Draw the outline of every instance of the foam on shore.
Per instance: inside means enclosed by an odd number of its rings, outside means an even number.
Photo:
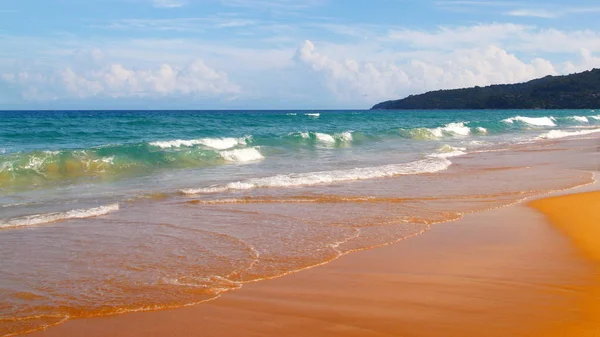
[[[22,227],[35,226],[64,220],[75,219],[81,219],[94,217],[108,214],[119,210],[119,204],[113,204],[107,205],[86,209],[77,209],[64,212],[57,212],[41,214],[38,214],[14,218],[4,221],[0,221],[0,229],[6,229]]]
[[[218,185],[209,187],[182,189],[182,193],[188,195],[224,192],[230,190],[246,190],[256,188],[285,188],[329,184],[351,181],[390,177],[398,175],[408,175],[426,173],[431,173],[446,170],[452,163],[445,158],[430,158],[423,160],[401,164],[394,164],[372,167],[357,168],[345,170],[338,170],[281,175],[259,178],[250,179],[243,181],[233,182],[223,185]]]

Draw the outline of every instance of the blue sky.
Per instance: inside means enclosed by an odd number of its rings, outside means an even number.
[[[566,74],[600,67],[600,2],[587,0],[569,1],[348,0],[0,0],[0,109],[262,109],[367,108],[380,101],[436,89],[518,82],[550,74]]]

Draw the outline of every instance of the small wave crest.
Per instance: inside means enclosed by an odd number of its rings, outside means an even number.
[[[64,220],[89,218],[108,214],[119,210],[119,204],[115,203],[115,204],[106,205],[98,207],[86,209],[78,209],[65,212],[57,212],[31,215],[10,219],[6,221],[0,221],[0,229],[5,229],[23,227],[35,226]]]
[[[317,133],[319,132],[315,133],[315,137],[317,141],[325,143],[335,143],[336,141],[334,137],[328,134],[322,133]]]
[[[252,148],[235,149],[231,150],[221,151],[219,153],[222,158],[228,161],[235,162],[245,162],[258,161],[264,159],[264,157],[259,151],[257,146]]]
[[[287,135],[292,138],[301,139],[305,141],[314,141],[325,144],[348,143],[353,141],[353,136],[352,131],[346,131],[344,132],[331,134],[318,132],[294,132]]]
[[[529,117],[518,116],[514,117],[510,117],[501,121],[508,124],[512,124],[519,123],[526,124],[532,126],[544,126],[549,127],[556,126],[556,120],[553,116],[547,117]]]
[[[214,193],[224,192],[230,190],[244,190],[256,188],[262,188],[277,187],[284,188],[304,186],[331,184],[332,183],[390,177],[400,175],[406,175],[438,172],[446,169],[451,165],[450,161],[444,158],[431,158],[403,164],[394,164],[381,166],[360,168],[345,170],[338,170],[282,175],[260,178],[249,179],[245,181],[232,182],[227,184],[202,188],[183,189],[181,192],[188,195]]]
[[[557,139],[576,136],[580,136],[592,134],[600,132],[600,129],[586,129],[584,130],[572,131],[556,130],[552,130],[546,133],[539,136],[538,139]]]
[[[182,140],[158,141],[149,143],[149,145],[158,147],[162,149],[176,148],[185,147],[191,147],[201,145],[211,148],[219,150],[223,150],[232,148],[238,146],[247,144],[247,140],[249,137],[244,138],[205,138],[190,140]]]
[[[480,134],[478,135],[483,135],[488,134],[488,130],[486,128],[482,127],[476,127],[475,129],[475,133]]]
[[[433,128],[423,128],[403,129],[399,129],[399,132],[402,137],[408,138],[416,140],[425,140],[438,139],[444,137],[452,137],[456,136],[463,137],[467,136],[471,134],[471,128],[467,126],[465,122],[456,122],[447,124],[441,127]]]
[[[466,148],[458,147],[454,147],[446,144],[439,148],[436,153],[428,155],[428,157],[433,158],[448,158],[460,156],[467,154],[466,152]]]
[[[316,118],[320,117],[320,113],[306,113],[305,116]]]
[[[569,116],[571,117],[567,117],[567,119],[570,119],[577,122],[582,123],[589,123],[589,121],[588,117],[584,116]]]

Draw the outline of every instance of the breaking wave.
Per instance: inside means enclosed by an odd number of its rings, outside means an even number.
[[[584,123],[589,123],[589,121],[588,117],[584,116],[571,116],[566,118],[569,119],[573,120],[577,122]]]
[[[244,138],[204,138],[192,140],[181,140],[159,141],[148,143],[152,146],[155,146],[164,149],[186,147],[192,147],[198,145],[202,145],[211,148],[219,150],[223,150],[232,148],[240,145],[245,146],[249,137]]]
[[[232,182],[227,184],[201,188],[182,189],[181,192],[188,195],[224,192],[230,190],[244,190],[256,188],[262,188],[277,187],[284,188],[304,186],[319,185],[350,181],[389,177],[400,175],[406,175],[438,172],[446,169],[451,165],[450,161],[444,158],[432,158],[403,164],[395,164],[380,166],[350,169],[280,175],[268,177],[248,179],[244,181]]]
[[[288,134],[288,137],[293,140],[294,139],[305,141],[313,141],[318,143],[329,144],[344,143],[348,143],[353,141],[353,136],[352,131],[344,131],[346,132],[332,134],[317,132],[296,132]]]
[[[556,126],[556,118],[552,117],[529,117],[517,116],[501,120],[504,122],[510,124],[526,124],[532,126],[542,126],[551,127]]]
[[[234,150],[221,151],[220,154],[225,160],[232,162],[247,162],[256,161],[264,159],[264,157],[259,151],[257,147],[253,147],[255,148],[233,149]]]
[[[583,129],[585,130],[572,131],[556,130],[552,130],[544,134],[539,136],[538,139],[557,139],[569,137],[589,135],[590,134],[599,133],[600,129]]]
[[[437,152],[432,154],[428,155],[428,157],[433,158],[448,158],[460,156],[467,154],[466,149],[467,148],[459,147],[455,147],[448,145],[444,145],[438,149]]]
[[[75,219],[81,219],[105,215],[119,210],[119,204],[111,204],[98,207],[86,209],[79,209],[62,212],[57,212],[32,215],[9,219],[5,221],[0,221],[0,229],[6,229],[22,227],[35,226],[64,220]]]
[[[471,128],[467,126],[465,122],[456,122],[447,124],[441,127],[433,128],[423,128],[403,129],[399,129],[399,132],[402,137],[417,140],[438,139],[444,137],[456,137],[454,136],[464,137],[469,136],[472,132]]]

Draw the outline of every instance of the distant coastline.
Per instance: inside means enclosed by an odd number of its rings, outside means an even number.
[[[372,110],[441,109],[528,109],[600,109],[600,69],[594,69],[586,72],[562,76],[548,76],[523,83],[486,86],[460,89],[431,91],[423,94],[409,96],[403,99],[381,102],[372,107]]]

